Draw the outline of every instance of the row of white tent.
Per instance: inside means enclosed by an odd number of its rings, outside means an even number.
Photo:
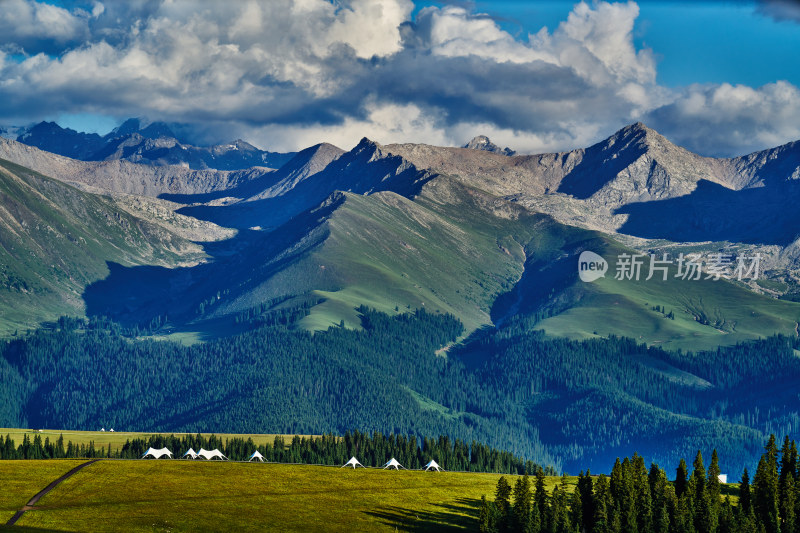
[[[184,458],[195,459],[201,457],[207,460],[228,460],[228,458],[217,449],[211,450],[206,450],[202,447],[198,453],[191,448],[181,457]],[[157,459],[164,457],[172,458],[172,452],[166,448],[156,449],[151,447],[143,454],[142,459],[149,457]],[[393,456],[383,467],[383,469],[405,469]],[[434,459],[424,466],[425,471],[441,471],[443,470]],[[365,468],[354,456],[341,468],[350,467],[354,469],[358,467]],[[256,450],[247,460],[264,462],[264,457]]]
[[[199,452],[195,452],[191,447],[181,458],[195,459],[201,457],[207,460],[217,459],[220,460],[227,460],[227,457],[222,454],[218,449],[208,450],[201,448]],[[149,456],[156,459],[159,459],[166,456],[167,457],[172,458],[173,455],[171,451],[166,448],[156,449],[151,447],[143,454],[142,459],[146,458]],[[253,460],[253,458],[263,461],[263,456],[256,451],[249,460]]]
[[[383,469],[393,469],[397,470],[401,469],[405,469],[393,456],[383,467]],[[353,455],[349,461],[342,466],[342,468],[351,467],[354,469],[358,467],[365,468]],[[443,469],[437,464],[435,460],[432,460],[424,466],[424,471],[442,471]]]

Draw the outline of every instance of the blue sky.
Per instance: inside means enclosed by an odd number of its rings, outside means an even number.
[[[697,83],[738,83],[757,86],[783,79],[800,86],[800,62],[797,56],[800,45],[800,26],[797,21],[786,17],[779,19],[768,15],[769,11],[755,1],[711,1],[639,0],[638,4],[640,11],[635,28],[634,36],[637,48],[651,47],[658,56],[658,82],[673,87]],[[505,30],[518,37],[537,32],[543,25],[553,29],[566,19],[575,3],[571,1],[536,1],[503,0],[460,3],[472,6],[473,11],[486,13],[494,17]],[[443,6],[446,2],[416,2],[417,11],[426,6]]]
[[[735,155],[800,139],[800,4],[793,0],[693,2],[642,0],[635,2],[491,1],[415,2],[408,0],[273,0],[137,2],[2,0],[0,10],[0,125],[22,125],[45,119],[80,130],[106,132],[131,115],[183,124],[196,143],[218,142],[240,137],[269,150],[295,150],[324,140],[349,148],[365,135],[380,142],[421,142],[456,145],[485,132],[496,142],[524,152],[555,151],[590,145],[631,122],[642,121],[680,144],[705,155]]]

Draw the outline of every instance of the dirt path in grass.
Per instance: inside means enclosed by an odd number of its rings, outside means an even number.
[[[77,466],[52,482],[46,487],[27,502],[28,503],[15,513],[15,515],[5,524],[8,526],[13,526],[22,516],[26,511],[35,509],[34,505],[44,496],[47,494],[62,482],[84,468],[100,460],[99,459],[95,459]]]

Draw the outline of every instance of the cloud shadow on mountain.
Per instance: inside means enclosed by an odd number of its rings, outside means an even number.
[[[786,208],[793,203],[790,199],[800,199],[800,184],[787,182],[765,187],[753,188],[736,191],[702,179],[695,190],[689,195],[664,200],[629,204],[616,210],[615,214],[629,214],[628,221],[619,229],[620,233],[655,239],[664,239],[681,242],[702,241],[728,241],[764,245],[787,245],[796,240],[800,231],[800,211]]]

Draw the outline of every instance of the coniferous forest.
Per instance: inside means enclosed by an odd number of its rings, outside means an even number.
[[[636,454],[621,461],[617,459],[609,475],[592,476],[589,471],[580,473],[576,486],[569,485],[566,475],[550,493],[546,490],[544,475],[540,472],[532,478],[528,475],[518,478],[513,486],[502,476],[498,482],[493,502],[482,497],[478,527],[482,533],[524,532],[529,533],[558,533],[577,532],[600,533],[634,532],[643,533],[795,533],[800,531],[800,492],[797,445],[787,437],[779,451],[774,435],[770,436],[752,479],[745,468],[737,490],[730,490],[720,482],[719,457],[714,449],[707,470],[701,452],[697,452],[690,471],[685,461],[681,458],[673,477],[653,462],[648,469],[643,458]]]
[[[238,318],[253,328],[240,334],[190,346],[141,337],[160,324],[129,330],[108,320],[65,320],[0,345],[0,426],[97,430],[101,427],[115,427],[119,431],[212,433],[217,432],[308,434],[383,433],[415,438],[420,445],[430,435],[445,435],[462,443],[479,442],[560,471],[608,471],[616,458],[638,452],[647,460],[669,465],[697,451],[719,450],[721,470],[733,479],[746,468],[754,469],[764,440],[772,433],[795,436],[800,425],[797,383],[800,376],[799,340],[778,336],[707,352],[669,352],[624,338],[610,337],[579,341],[549,338],[522,322],[510,321],[501,328],[478,332],[445,353],[436,351],[457,339],[464,328],[453,316],[419,311],[391,316],[362,307],[360,330],[337,327],[312,334],[292,327],[306,310],[255,310]]]
[[[542,466],[509,453],[475,442],[470,444],[443,436],[437,439],[425,437],[418,442],[414,436],[386,435],[376,432],[370,435],[355,431],[345,433],[343,437],[324,435],[317,437],[295,436],[287,442],[283,436],[276,436],[272,444],[256,445],[251,438],[246,439],[237,437],[223,439],[214,435],[155,435],[127,440],[123,446],[115,448],[102,446],[98,447],[92,442],[78,445],[64,440],[63,435],[53,441],[36,434],[31,438],[26,434],[18,447],[9,436],[0,436],[0,459],[41,459],[88,458],[140,459],[149,448],[168,448],[175,458],[182,458],[189,449],[219,449],[229,460],[246,461],[257,450],[267,462],[324,465],[342,465],[355,455],[364,466],[382,467],[391,456],[408,469],[420,469],[432,459],[448,471],[504,473],[511,474],[534,474],[540,471],[549,476],[558,475],[552,466]]]

